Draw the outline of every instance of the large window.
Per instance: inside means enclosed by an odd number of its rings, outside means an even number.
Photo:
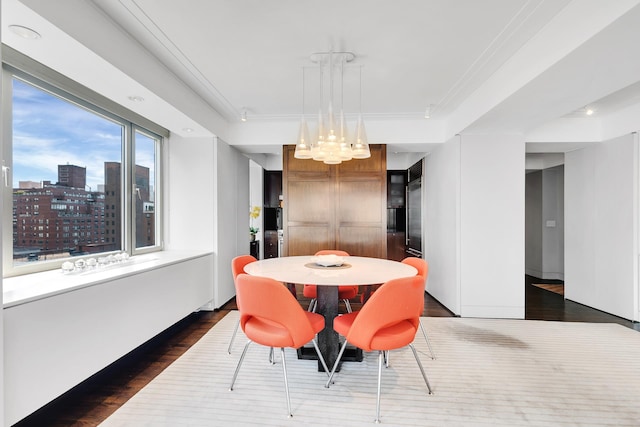
[[[11,135],[3,141],[4,191],[4,274],[13,275],[59,267],[64,261],[103,256],[124,251],[130,255],[160,249],[159,186],[159,169],[162,137],[156,133],[49,83],[8,66],[4,70],[5,137],[7,128]],[[13,214],[9,218],[7,206],[11,206]]]

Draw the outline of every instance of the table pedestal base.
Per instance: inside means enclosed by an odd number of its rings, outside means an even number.
[[[340,347],[340,342],[338,333],[333,328],[333,321],[338,315],[338,286],[317,286],[317,307],[316,312],[323,315],[325,319],[325,328],[318,333],[317,339],[319,348],[329,369],[332,369],[338,355]],[[342,361],[356,361],[361,362],[363,358],[362,350],[353,347],[346,349],[342,357]],[[298,350],[298,357],[305,359],[318,359],[313,347],[306,348],[304,347]],[[318,360],[318,371],[324,371],[321,362]]]
[[[344,352],[340,364],[336,370],[336,372],[340,372],[340,367],[342,362],[362,362],[363,358],[363,353],[362,349],[357,348],[353,347],[347,347]],[[323,372],[324,368],[318,359],[317,355],[312,345],[308,347],[302,347],[297,350],[297,354],[299,359],[310,360],[318,360],[318,372]],[[333,365],[328,365],[329,369],[332,369]]]

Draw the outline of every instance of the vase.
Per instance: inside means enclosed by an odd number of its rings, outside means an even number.
[[[250,242],[254,242],[255,240],[255,234],[250,234]]]

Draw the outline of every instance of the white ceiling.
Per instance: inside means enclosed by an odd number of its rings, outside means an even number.
[[[204,94],[228,120],[238,120],[242,106],[247,108],[249,118],[298,117],[301,111],[301,67],[313,67],[308,74],[318,77],[310,57],[313,52],[350,51],[357,55],[352,65],[363,65],[364,106],[368,114],[396,115],[422,117],[428,104],[436,104],[438,109],[451,110],[508,58],[566,4],[566,0],[533,5],[529,0],[441,1],[405,0],[384,2],[331,0],[319,2],[292,0],[268,1],[259,0],[223,1],[159,2],[155,0],[94,0],[100,7],[187,81],[196,81],[209,90]]]
[[[309,56],[314,52],[349,51],[357,56],[345,69],[344,107],[350,119],[359,111],[358,72],[362,69],[362,108],[371,142],[387,142],[390,151],[425,152],[456,134],[467,132],[517,132],[536,137],[527,144],[528,150],[541,151],[535,144],[545,143],[548,151],[561,151],[582,141],[568,129],[583,126],[579,119],[570,126],[558,126],[556,121],[579,117],[585,106],[595,108],[596,114],[584,120],[601,120],[640,103],[640,55],[636,54],[640,33],[638,0],[607,2],[600,0],[416,0],[373,1],[367,0],[327,0],[320,2],[293,0],[193,0],[171,1],[145,0],[22,0],[2,0],[2,41],[72,77],[182,135],[189,126],[197,135],[216,134],[247,153],[276,152],[283,143],[293,143],[302,109],[302,68],[306,75],[304,112],[311,118],[318,108],[318,73]],[[10,24],[28,25],[44,34],[39,46],[16,39],[5,27]],[[146,105],[128,105],[123,90],[144,92]],[[106,61],[113,66],[107,70],[102,63],[98,77],[88,63]],[[243,109],[247,109],[247,123],[239,122]],[[423,118],[430,105],[432,119]],[[50,21],[44,24],[33,11]]]

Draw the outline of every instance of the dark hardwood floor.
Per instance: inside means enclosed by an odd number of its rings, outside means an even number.
[[[63,395],[15,425],[19,427],[68,426],[95,426],[104,420],[194,344],[212,327],[230,311],[237,308],[233,300],[214,312],[202,312],[194,313]],[[536,320],[574,321],[617,323],[636,330],[640,330],[638,323],[634,323],[564,299],[562,295],[533,286],[532,283],[541,283],[545,282],[527,276],[525,280],[525,319]],[[425,297],[425,315],[433,317],[450,317],[454,315],[428,294]],[[352,308],[357,311],[361,305],[354,301]],[[308,301],[300,300],[305,307]]]
[[[630,321],[586,306],[566,299],[561,295],[532,286],[535,283],[563,283],[560,281],[546,280],[541,280],[530,276],[525,276],[525,319],[532,320],[567,321],[572,322],[615,323],[640,331],[640,323],[635,323]]]

